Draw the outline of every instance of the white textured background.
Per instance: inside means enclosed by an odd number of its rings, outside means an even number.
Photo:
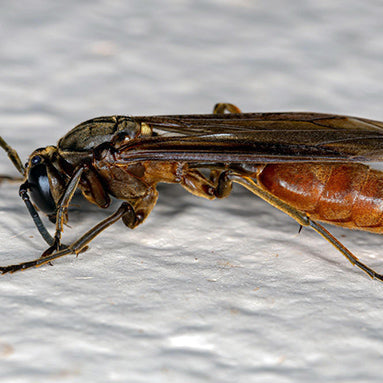
[[[298,224],[238,187],[230,199],[210,202],[188,195],[177,186],[167,185],[160,189],[160,201],[145,224],[131,232],[119,222],[96,240],[89,251],[76,258],[70,256],[36,270],[0,277],[0,381],[5,382],[350,382],[381,382],[383,358],[383,284],[372,280],[351,265],[325,241],[306,229],[297,236]],[[26,159],[32,149],[54,143],[73,126],[94,116],[114,114],[155,114],[208,113],[217,101],[233,101],[245,111],[312,111],[354,115],[383,120],[383,6],[381,0],[261,1],[239,0],[131,0],[67,1],[1,0],[0,11],[0,133]],[[36,258],[45,247],[19,198],[16,184],[1,184],[0,189],[0,265]],[[332,232],[370,265],[383,272],[383,239],[379,236],[333,228]],[[71,229],[65,230],[66,243],[104,217],[106,212],[85,205],[71,213]],[[16,174],[6,156],[0,153],[0,174]]]

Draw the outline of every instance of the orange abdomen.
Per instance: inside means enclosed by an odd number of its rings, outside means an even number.
[[[383,172],[372,169],[362,164],[283,164],[267,165],[258,175],[258,181],[261,186],[288,204],[301,211],[305,212],[314,220],[318,220],[351,228],[376,232],[383,232]]]

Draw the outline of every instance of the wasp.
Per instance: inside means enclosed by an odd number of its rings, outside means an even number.
[[[383,276],[361,262],[319,222],[383,234],[383,173],[371,165],[383,160],[383,122],[354,117],[317,113],[243,113],[234,104],[220,103],[214,107],[214,114],[153,116],[134,117],[121,115],[95,118],[81,123],[59,140],[57,145],[36,149],[24,167],[15,150],[0,137],[0,144],[24,179],[19,192],[40,234],[49,246],[38,259],[0,268],[2,274],[37,267],[69,254],[78,254],[86,250],[90,241],[119,219],[131,230],[143,223],[155,205],[158,197],[157,183],[178,183],[191,194],[209,199],[224,198],[230,194],[233,183],[239,184],[276,208],[289,215],[302,226],[310,227],[327,240],[351,262],[373,278],[383,281]],[[80,190],[85,199],[101,208],[107,208],[113,198],[123,201],[115,212],[68,245],[64,245],[61,240],[64,225],[68,219],[68,208],[76,190]],[[44,212],[55,225],[55,234],[51,236],[37,211]]]

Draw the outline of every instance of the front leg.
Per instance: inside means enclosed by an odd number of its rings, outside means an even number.
[[[56,224],[56,227],[53,244],[42,254],[42,258],[51,254],[55,251],[62,248],[61,243],[61,237],[64,225],[67,221],[67,213],[70,202],[77,188],[80,188],[84,196],[89,202],[93,203],[102,208],[107,208],[110,203],[110,198],[105,190],[101,181],[90,164],[83,163],[75,171],[66,187],[64,192],[58,204],[56,213],[53,220]]]
[[[99,234],[107,228],[122,218],[126,218],[127,220],[134,221],[135,213],[131,205],[125,202],[123,202],[117,211],[96,225],[84,234],[77,240],[68,246],[44,257],[41,257],[32,261],[6,266],[0,266],[0,274],[12,273],[43,265],[69,254],[78,254],[84,251],[89,243]]]
[[[79,168],[74,174],[66,188],[65,192],[61,198],[57,209],[55,223],[56,221],[56,227],[53,244],[46,250],[42,253],[41,257],[44,258],[51,254],[55,251],[60,249],[61,243],[61,235],[63,230],[63,226],[67,219],[67,212],[69,204],[80,182],[81,176],[83,172],[83,168]]]

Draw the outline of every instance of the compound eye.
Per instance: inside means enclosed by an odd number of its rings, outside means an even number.
[[[42,162],[41,156],[36,156],[31,159],[31,167],[28,173],[28,181],[31,197],[33,201],[37,206],[40,210],[49,215],[55,213],[56,205],[52,196],[48,177],[46,167]]]

